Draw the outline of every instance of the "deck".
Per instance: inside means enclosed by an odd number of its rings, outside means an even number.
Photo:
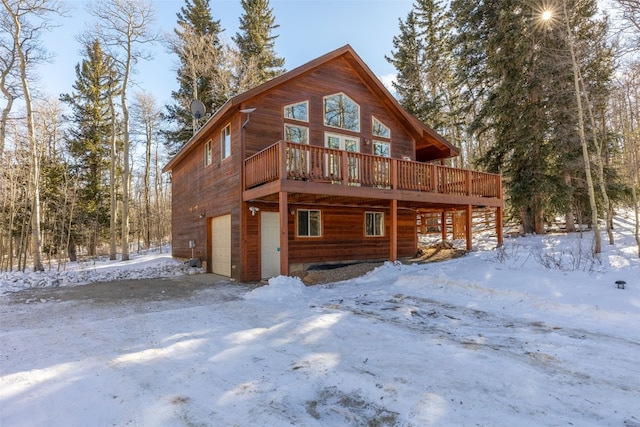
[[[396,159],[284,141],[280,141],[244,160],[244,185],[243,200],[248,201],[283,192],[393,200],[416,204],[429,204],[441,206],[480,206],[503,207],[501,175],[406,160]]]

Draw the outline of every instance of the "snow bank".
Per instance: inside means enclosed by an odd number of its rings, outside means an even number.
[[[132,255],[130,261],[111,261],[104,259],[89,263],[85,262],[79,262],[67,263],[66,270],[60,271],[53,269],[40,272],[0,272],[0,294],[17,291],[28,288],[72,286],[98,282],[131,279],[140,279],[198,274],[204,270],[192,267],[171,257],[169,248],[169,253],[149,253]]]
[[[244,298],[247,300],[252,300],[264,302],[280,302],[285,301],[289,303],[295,300],[303,300],[308,293],[308,290],[302,281],[298,278],[282,276],[278,276],[269,280],[267,285],[256,289],[246,294]]]

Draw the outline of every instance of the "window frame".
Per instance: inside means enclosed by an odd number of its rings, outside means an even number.
[[[309,100],[299,102],[295,103],[286,105],[283,108],[283,115],[284,119],[307,123],[309,123]],[[287,108],[294,108],[299,105],[301,105],[304,104],[306,108],[306,117],[307,118],[303,119],[292,117],[287,116]]]
[[[205,143],[204,148],[204,166],[207,167],[211,165],[212,163],[212,142],[213,141],[209,140]]]
[[[228,124],[222,128],[221,133],[221,159],[224,160],[231,157],[231,124]],[[228,138],[228,145],[227,142],[227,136]],[[226,130],[226,135],[225,133]]]
[[[374,138],[372,145],[372,154],[376,156],[387,158],[391,158],[391,143],[387,141],[382,141],[375,139]],[[376,145],[382,145],[386,146],[388,150],[387,153],[389,155],[376,154]]]
[[[311,238],[322,238],[323,234],[322,231],[322,211],[319,209],[305,209],[297,209],[296,212],[295,222],[296,224],[296,238],[300,238],[304,239]],[[318,235],[311,235],[311,215],[307,216],[307,225],[308,235],[300,235],[300,212],[307,212],[307,215],[311,212],[318,212]]]
[[[333,94],[327,95],[323,97],[323,122],[324,126],[356,133],[360,133],[361,129],[361,124],[362,120],[361,113],[361,106],[357,103],[350,97],[343,92],[339,92]],[[351,102],[357,107],[357,128],[353,129],[346,127],[333,125],[328,123],[327,118],[327,98],[339,96],[346,98]]]
[[[380,138],[388,140],[391,140],[391,129],[385,124],[375,116],[372,115],[371,129],[372,135],[375,139]],[[376,125],[375,127],[376,122],[382,127],[386,129],[388,133],[388,136],[382,135],[376,133]]]
[[[289,141],[291,142],[304,144],[308,145],[309,143],[309,128],[306,126],[300,126],[296,124],[290,123],[284,123],[283,132],[283,138],[285,141]],[[295,141],[287,139],[287,128],[295,128],[302,129],[305,131],[306,137],[306,142],[303,142]]]
[[[364,236],[368,238],[376,238],[385,237],[385,213],[378,211],[364,211]],[[376,223],[377,225],[376,217],[381,216],[381,225],[380,234],[369,234],[367,219],[369,215],[373,215],[373,224],[372,222],[374,228],[373,232],[375,233]]]

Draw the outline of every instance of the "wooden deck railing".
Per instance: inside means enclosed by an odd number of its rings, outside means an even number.
[[[286,179],[335,184],[430,192],[443,194],[501,198],[501,179],[500,175],[411,161],[387,158],[365,154],[289,142],[280,141],[245,160],[245,190],[279,179]]]

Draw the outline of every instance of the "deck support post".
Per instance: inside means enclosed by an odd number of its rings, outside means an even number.
[[[280,274],[285,276],[289,275],[288,245],[289,236],[288,235],[288,192],[279,192],[279,214],[280,236]]]
[[[471,252],[472,248],[472,205],[467,205],[465,209],[466,241],[466,250]]]
[[[396,199],[392,199],[390,203],[390,261],[394,262],[397,261],[398,257],[398,202]]]
[[[496,218],[496,226],[497,242],[497,246],[499,247],[503,245],[503,208],[501,207],[497,207],[495,212]]]
[[[441,213],[441,233],[442,243],[446,242],[447,237],[447,233],[446,224],[447,215],[445,210],[444,209]]]

